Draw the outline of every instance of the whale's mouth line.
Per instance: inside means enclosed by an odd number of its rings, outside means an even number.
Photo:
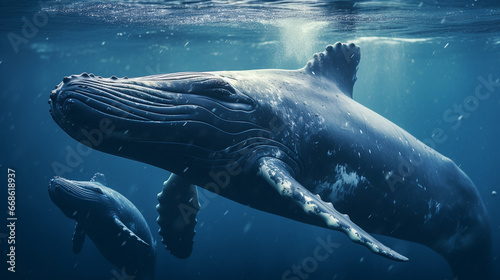
[[[68,111],[72,107],[78,107],[80,112],[89,112],[89,115],[95,111],[99,112],[108,118],[129,121],[157,123],[168,123],[172,125],[179,125],[184,126],[190,123],[198,123],[222,132],[226,134],[235,136],[244,134],[252,131],[256,131],[266,135],[270,132],[264,128],[247,121],[241,121],[222,118],[206,108],[202,106],[189,104],[164,106],[163,107],[155,106],[143,106],[135,107],[130,104],[118,102],[103,96],[91,93],[76,90],[74,91],[67,91],[67,96],[58,110],[51,109],[56,114],[56,118],[60,118],[62,122],[68,125],[72,125],[72,120],[68,119],[65,113],[56,111]],[[240,128],[224,129],[212,123],[229,123]],[[199,111],[203,111],[205,115],[209,115],[211,121],[199,117]]]
[[[229,117],[223,117],[218,113],[224,111],[228,112],[251,113],[255,109],[246,104],[233,104],[208,97],[192,94],[169,92],[141,86],[127,84],[123,85],[115,84],[110,85],[89,80],[84,80],[72,85],[61,85],[52,93],[58,96],[51,99],[52,114],[56,117],[64,120],[66,116],[65,112],[75,106],[89,110],[98,111],[106,115],[123,119],[150,122],[184,121],[197,120],[201,110],[205,115],[209,114],[213,118],[223,122],[241,123],[252,124],[249,122],[239,121]]]

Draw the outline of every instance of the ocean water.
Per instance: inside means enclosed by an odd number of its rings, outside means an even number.
[[[258,211],[219,197],[209,200],[199,213],[193,253],[186,261],[177,259],[164,250],[156,233],[156,195],[170,174],[155,167],[95,151],[80,150],[77,142],[60,129],[51,118],[47,102],[50,92],[65,76],[85,72],[108,77],[112,75],[132,77],[174,72],[278,68],[293,69],[303,67],[313,54],[338,41],[356,43],[361,49],[361,60],[354,90],[354,99],[397,124],[457,163],[475,183],[489,213],[494,242],[493,265],[500,268],[500,195],[493,195],[500,190],[500,33],[500,3],[496,1],[139,1],[1,1],[0,6],[0,173],[0,207],[4,213],[0,229],[0,279],[125,279],[120,271],[107,262],[88,238],[80,255],[72,254],[71,243],[74,225],[50,200],[47,190],[48,181],[56,175],[76,180],[89,180],[95,172],[105,173],[109,186],[127,196],[144,215],[158,242],[156,279],[452,279],[451,270],[442,257],[424,246],[377,235],[379,240],[409,257],[409,262],[399,263],[384,259],[353,243],[341,233],[299,223]],[[7,271],[8,238],[7,205],[8,168],[16,171],[16,186],[15,273]],[[339,244],[324,261],[310,261],[321,241],[330,239]],[[305,275],[284,278],[285,273],[308,262],[308,271]],[[482,85],[490,94],[479,99],[475,90]],[[484,86],[484,80],[493,82],[489,87]]]

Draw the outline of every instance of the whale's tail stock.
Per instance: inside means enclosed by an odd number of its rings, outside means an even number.
[[[444,211],[441,219],[438,221],[441,226],[439,232],[435,232],[431,235],[438,238],[431,238],[432,242],[429,246],[445,258],[450,266],[454,275],[453,280],[490,280],[494,279],[493,274],[492,234],[488,212],[477,188],[467,175],[459,168],[455,167],[456,172],[452,172],[453,175],[448,178],[449,185],[454,187],[447,194],[449,198],[440,211]]]
[[[473,247],[466,251],[459,251],[454,253],[453,255],[445,256],[452,269],[454,275],[454,279],[459,280],[490,280],[494,279],[493,275],[492,258],[492,247],[490,235],[489,233]]]
[[[447,240],[446,249],[442,247],[437,250],[446,259],[450,266],[454,275],[454,280],[490,280],[494,279],[493,274],[493,261],[492,246],[491,229],[486,216],[480,216],[476,224],[461,230],[457,230],[455,234]]]

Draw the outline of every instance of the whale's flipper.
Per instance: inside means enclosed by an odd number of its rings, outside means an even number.
[[[197,222],[196,216],[200,208],[196,186],[183,178],[172,173],[168,180],[165,181],[163,190],[158,195],[158,199],[159,203],[156,208],[159,214],[157,221],[160,227],[159,234],[163,237],[162,242],[171,253],[173,255],[179,258],[187,258],[191,254],[194,242],[193,240],[195,233],[194,229]]]
[[[113,220],[114,220],[115,225],[119,228],[120,232],[119,231],[118,237],[124,239],[123,244],[130,241],[132,242],[136,242],[145,246],[146,246],[150,247],[151,245],[146,242],[137,235],[124,224],[123,223],[116,215]]]
[[[352,98],[353,87],[356,80],[357,67],[360,61],[360,48],[353,44],[346,45],[338,42],[333,45],[326,46],[326,51],[314,54],[313,59],[309,61],[303,69],[308,73],[312,75],[325,78],[325,79],[333,81],[342,92]]]
[[[75,230],[72,241],[72,248],[74,253],[76,254],[80,253],[84,243],[86,234],[84,230],[81,225],[77,222],[75,228]]]
[[[328,227],[346,233],[353,242],[361,244],[369,248],[372,252],[397,261],[406,261],[409,259],[387,247],[367,233],[355,224],[347,217],[339,212],[329,203],[322,201],[319,195],[315,195],[308,190],[299,183],[291,176],[285,163],[275,158],[266,157],[260,159],[259,166],[259,175],[263,178],[284,198],[292,201],[302,208],[305,213],[316,216],[322,219]]]

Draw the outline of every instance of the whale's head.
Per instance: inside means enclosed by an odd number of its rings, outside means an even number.
[[[106,204],[101,202],[106,199],[107,196],[100,183],[84,181],[76,181],[70,180],[60,177],[55,177],[50,180],[48,189],[51,200],[59,207],[66,216],[77,221],[83,219],[92,213],[92,211],[98,211]]]
[[[185,161],[197,162],[201,165],[208,163],[202,161],[210,157],[220,157],[222,153],[229,151],[235,153],[242,141],[259,132],[259,128],[254,121],[255,100],[232,87],[228,78],[209,73],[183,73],[149,76],[137,78],[104,78],[84,73],[67,77],[52,91],[49,102],[51,115],[58,125],[72,137],[89,147],[108,153],[137,160],[170,170],[181,167]],[[173,167],[165,166],[166,161],[175,163]]]

